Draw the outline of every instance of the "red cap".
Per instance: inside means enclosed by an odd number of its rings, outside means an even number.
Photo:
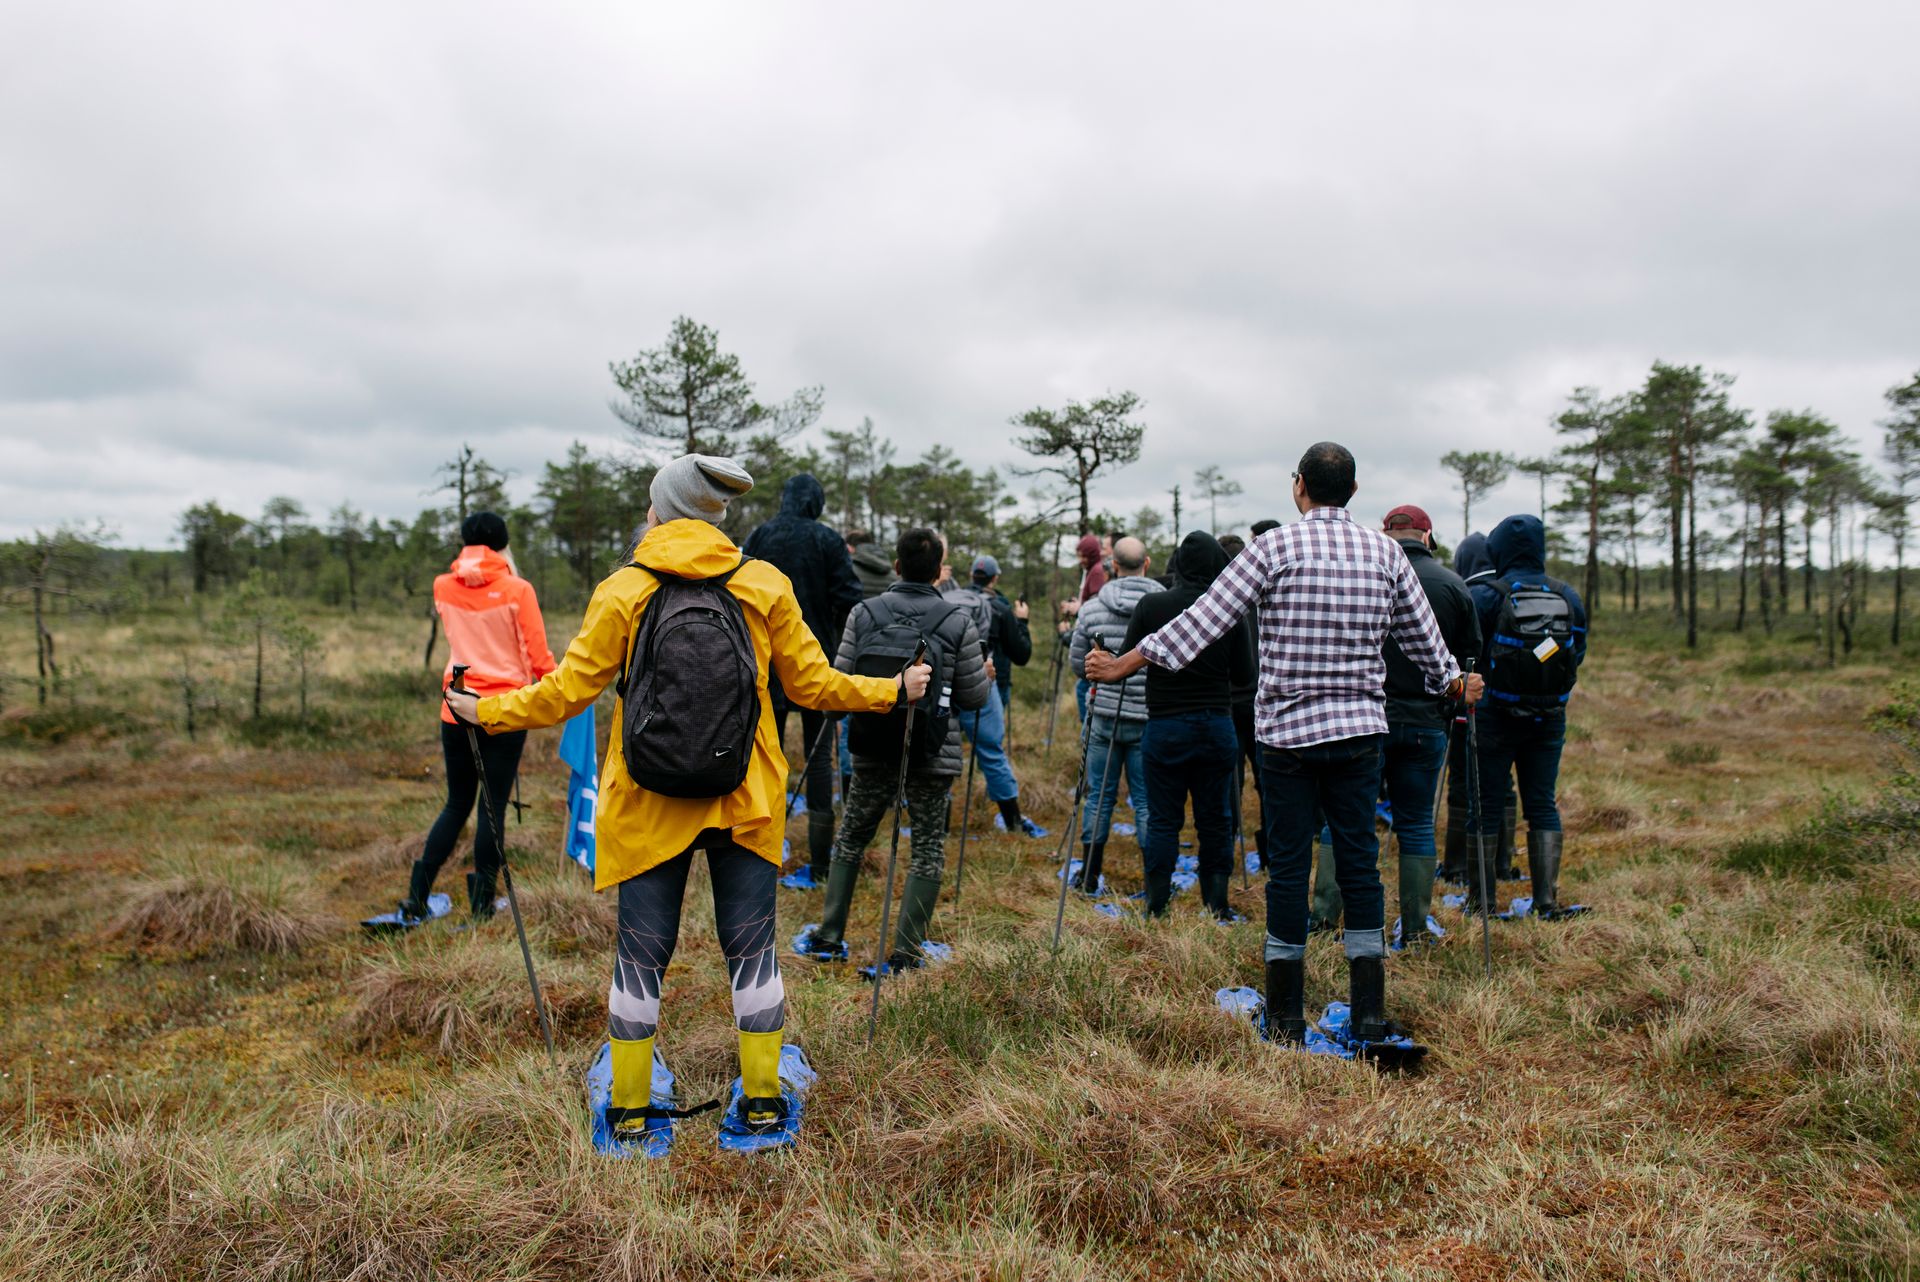
[[[1432,533],[1432,521],[1424,510],[1414,505],[1401,505],[1388,512],[1383,522],[1383,530],[1390,532],[1401,530],[1414,530]]]

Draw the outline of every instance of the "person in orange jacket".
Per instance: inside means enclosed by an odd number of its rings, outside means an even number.
[[[434,603],[451,652],[442,680],[443,692],[451,682],[453,664],[467,664],[466,687],[480,694],[504,693],[544,677],[555,669],[534,587],[516,574],[508,549],[509,533],[505,520],[490,511],[469,515],[461,526],[462,549],[447,572],[434,580]],[[407,896],[399,905],[397,925],[413,925],[429,916],[428,901],[437,874],[452,853],[474,807],[479,780],[465,731],[442,703],[440,736],[448,784],[447,801],[428,833],[422,855],[413,863]],[[470,911],[477,920],[492,916],[502,851],[505,798],[510,797],[525,739],[524,732],[483,737],[481,751],[487,794],[503,813],[490,813],[483,805],[476,828],[473,872],[468,879]]]
[[[932,669],[923,663],[894,678],[852,676],[835,671],[807,626],[788,577],[767,562],[747,558],[717,526],[732,499],[752,488],[752,477],[732,459],[688,454],[660,468],[651,485],[646,527],[631,562],[599,583],[559,667],[540,681],[505,693],[445,695],[453,714],[495,737],[559,723],[589,706],[626,666],[642,616],[662,577],[725,580],[725,590],[741,605],[753,651],[759,709],[744,780],[730,793],[715,797],[673,797],[641,787],[627,771],[621,733],[610,736],[600,780],[596,817],[595,889],[617,888],[619,928],[609,1002],[611,1089],[603,1116],[595,1118],[596,1144],[611,1155],[663,1154],[672,1120],[650,1104],[662,978],[676,946],[684,893],[696,848],[706,852],[719,940],[729,968],[739,1050],[738,1099],[721,1128],[728,1147],[757,1148],[792,1142],[798,1099],[781,1085],[785,995],[775,948],[776,881],[781,867],[788,762],[776,734],[768,688],[770,672],[793,705],[821,711],[884,712],[924,694]],[[624,709],[616,704],[611,724],[625,726]]]

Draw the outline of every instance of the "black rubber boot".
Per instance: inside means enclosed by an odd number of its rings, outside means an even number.
[[[1377,957],[1349,958],[1351,1038],[1356,1041],[1373,1042],[1384,1040],[1388,1033],[1384,1012],[1384,960]]]
[[[1232,908],[1229,898],[1231,875],[1227,873],[1211,873],[1200,876],[1200,888],[1204,904],[1217,921],[1230,922],[1241,920]]]
[[[1165,918],[1168,914],[1168,908],[1172,891],[1170,872],[1156,873],[1150,872],[1145,875],[1145,915],[1150,918]]]
[[[1516,845],[1517,809],[1510,804],[1503,815],[1496,873],[1496,880],[1510,881],[1519,879],[1519,872],[1516,864],[1517,852]]]
[[[1017,835],[1021,830],[1022,814],[1017,796],[1016,797],[996,802],[1007,831]]]
[[[893,964],[896,969],[909,969],[925,964],[921,946],[926,940],[928,928],[938,900],[941,883],[938,877],[927,877],[909,872],[907,876],[893,946]]]
[[[495,874],[490,871],[484,875],[477,872],[467,873],[468,895],[472,917],[478,921],[490,920],[494,915],[496,892]]]
[[[830,865],[826,884],[821,921],[813,936],[813,944],[816,949],[828,949],[837,948],[844,944],[844,932],[859,873],[859,864],[854,861],[833,860]]]
[[[1550,920],[1558,918],[1562,913],[1557,898],[1557,884],[1561,861],[1563,833],[1529,829],[1528,836],[1528,860],[1532,886],[1533,901],[1532,914]]]
[[[1468,813],[1466,807],[1448,805],[1443,861],[1437,875],[1439,879],[1456,883],[1465,880],[1467,859],[1467,821]]]
[[[1098,894],[1104,863],[1105,841],[1082,845],[1082,868],[1070,881],[1070,887],[1090,895]]]
[[[824,884],[828,877],[835,832],[835,820],[831,812],[821,813],[810,808],[808,812],[808,843],[812,878],[815,884]]]
[[[430,865],[424,860],[416,860],[412,865],[407,896],[399,905],[399,910],[406,918],[423,919],[429,914],[427,904],[437,869]]]
[[[1301,960],[1271,960],[1266,962],[1266,987],[1262,1034],[1268,1042],[1304,1043],[1306,1028],[1304,1013],[1304,987],[1305,961]]]

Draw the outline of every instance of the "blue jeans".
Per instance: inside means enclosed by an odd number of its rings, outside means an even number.
[[[1142,741],[1148,810],[1146,823],[1147,839],[1143,852],[1150,912],[1164,911],[1165,901],[1155,896],[1164,892],[1175,866],[1180,832],[1191,797],[1201,876],[1230,874],[1232,857],[1232,792],[1237,745],[1231,717],[1224,710],[1148,718]]]
[[[1019,788],[1004,746],[1005,716],[996,690],[990,690],[986,703],[981,709],[973,711],[957,710],[955,716],[966,738],[972,743],[985,784],[988,798],[995,802],[1018,798]]]
[[[1564,709],[1536,715],[1519,715],[1483,706],[1476,712],[1481,814],[1475,832],[1498,834],[1510,794],[1508,784],[1509,772],[1517,775],[1521,808],[1530,831],[1557,832],[1563,828],[1556,800],[1557,778],[1564,744],[1566,723]]]
[[[1383,767],[1387,794],[1392,808],[1393,826],[1401,857],[1436,857],[1434,805],[1439,775],[1446,759],[1448,735],[1446,729],[1400,725],[1391,727],[1385,743]]]
[[[1075,694],[1079,720],[1084,724],[1087,714],[1087,703],[1091,682],[1086,678],[1082,677],[1077,680],[1075,688]]]
[[[1308,891],[1313,855],[1313,839],[1322,818],[1330,831],[1336,877],[1344,903],[1347,957],[1384,956],[1384,897],[1377,867],[1376,805],[1382,772],[1383,735],[1368,735],[1298,748],[1261,747],[1261,781],[1268,836],[1267,960],[1303,959],[1307,937]]]
[[[1120,720],[1116,733],[1114,718],[1094,715],[1088,743],[1087,776],[1088,791],[1082,830],[1083,845],[1107,841],[1123,769],[1134,805],[1136,834],[1147,831],[1150,812],[1143,740],[1146,721]]]

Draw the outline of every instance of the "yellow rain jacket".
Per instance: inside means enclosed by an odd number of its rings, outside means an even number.
[[[736,791],[719,798],[674,798],[647,791],[633,782],[626,769],[621,742],[622,711],[616,703],[596,811],[596,890],[613,886],[681,854],[707,828],[731,829],[735,842],[778,865],[781,861],[788,761],[778,740],[767,686],[770,665],[793,704],[825,711],[885,712],[895,707],[897,680],[844,675],[833,668],[805,624],[789,579],[770,563],[754,559],[733,576],[727,587],[743,606],[757,660],[760,713],[748,775]],[[644,570],[620,569],[601,582],[588,605],[580,631],[557,668],[535,684],[478,700],[478,718],[489,733],[555,725],[583,710],[620,675],[642,610],[658,583]],[[683,518],[649,529],[636,551],[635,561],[684,577],[710,578],[731,571],[743,554],[716,526]]]

